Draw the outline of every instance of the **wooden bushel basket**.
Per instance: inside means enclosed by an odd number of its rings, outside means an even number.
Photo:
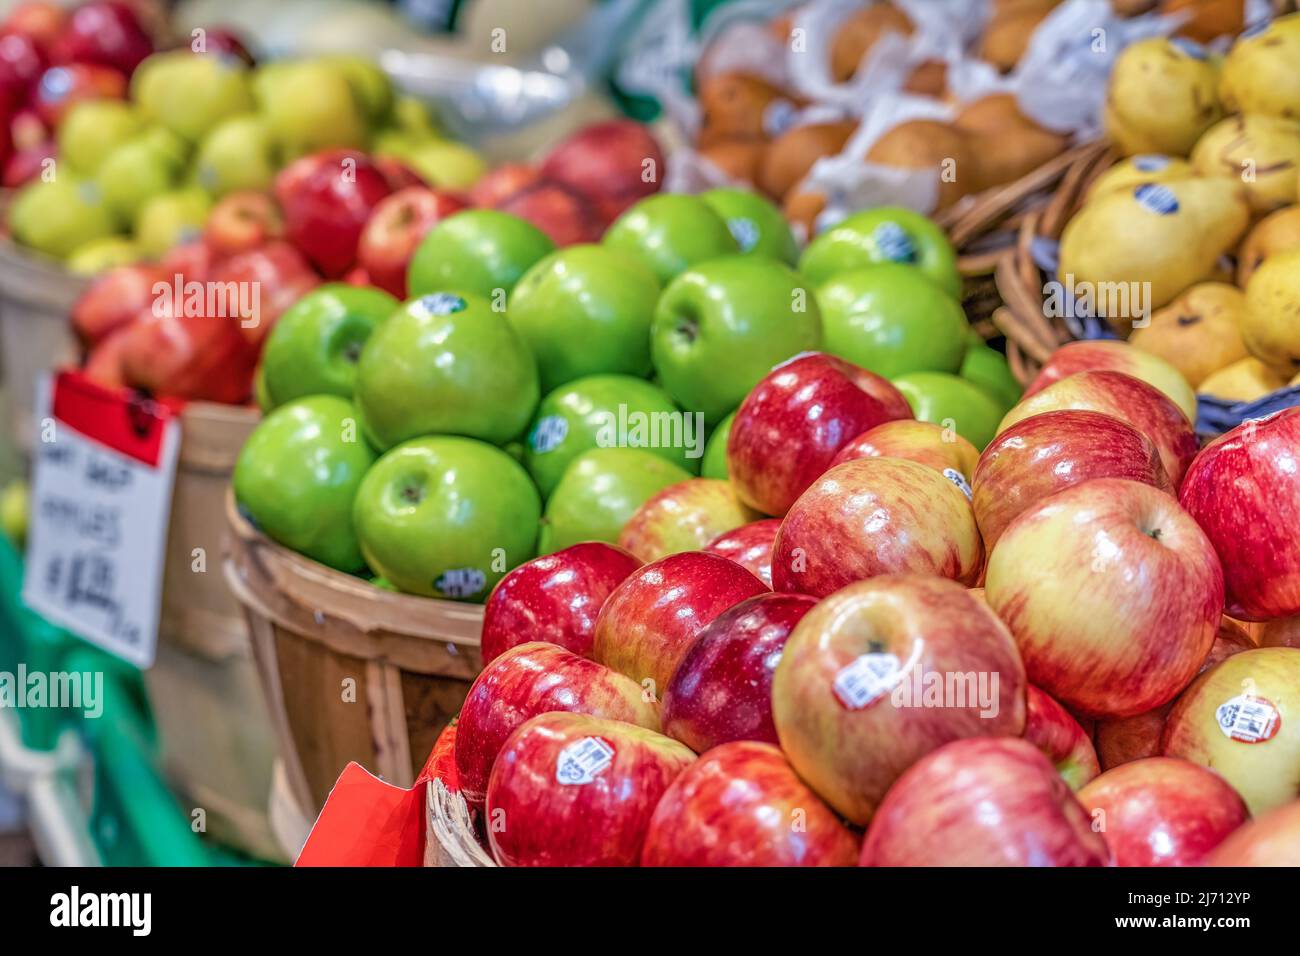
[[[439,779],[428,782],[426,789],[426,835],[424,865],[432,867],[493,867],[497,865],[478,840],[469,806],[459,793],[448,790]]]
[[[270,541],[237,510],[232,493],[227,495],[226,514],[230,532],[225,572],[231,589],[244,607],[267,702],[279,741],[292,794],[309,817],[316,817],[339,774],[349,761],[356,761],[396,786],[411,787],[442,728],[455,716],[482,665],[479,645],[483,614],[482,606],[410,596],[377,588],[359,578],[332,570]]]

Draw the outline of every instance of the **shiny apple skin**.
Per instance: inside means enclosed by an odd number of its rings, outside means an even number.
[[[1030,397],[1025,398],[1005,416],[998,430],[999,436],[1013,425],[1032,416],[1052,411],[1071,410],[1088,410],[1110,415],[1125,422],[1150,439],[1157,449],[1169,480],[1177,487],[1198,449],[1198,443],[1191,423],[1177,405],[1155,387],[1124,373],[1104,370],[1078,372],[1061,379]]]
[[[1110,855],[1102,836],[1092,831],[1090,817],[1042,752],[1024,740],[1003,737],[956,740],[934,751],[913,765],[886,795],[868,829],[859,860],[862,866],[1106,866]]]
[[[375,205],[361,232],[357,247],[357,262],[364,268],[374,284],[400,299],[407,298],[406,273],[415,250],[432,227],[445,218],[469,207],[468,202],[455,194],[430,189],[422,185],[411,185],[389,194]]]
[[[593,649],[594,659],[632,679],[657,698],[662,694],[680,660],[701,631],[724,611],[753,596],[770,590],[758,578],[736,563],[714,554],[695,551],[672,555],[634,571],[608,598],[597,620]]]
[[[1120,340],[1098,339],[1071,342],[1056,349],[1035,378],[1025,389],[1023,397],[1029,397],[1063,378],[1081,371],[1105,370],[1128,374],[1158,389],[1175,403],[1189,420],[1194,421],[1197,409],[1195,391],[1177,369],[1158,357]]]
[[[705,551],[723,556],[741,565],[761,579],[767,586],[771,587],[772,572],[771,568],[772,552],[782,520],[772,518],[751,522],[720,535],[705,547]]]
[[[1228,594],[1228,614],[1243,620],[1260,621],[1300,614],[1300,547],[1296,546],[1300,517],[1300,408],[1289,408],[1262,419],[1245,422],[1207,445],[1193,462],[1180,493],[1181,502],[1207,533],[1223,564]]]
[[[982,569],[983,547],[969,501],[957,486],[933,469],[906,459],[869,458],[847,461],[829,470],[802,494],[786,514],[774,546],[772,564],[774,589],[823,597],[855,581],[892,573],[931,574],[974,585]]]
[[[1167,718],[1176,701],[1172,701],[1150,711],[1129,717],[1096,721],[1093,737],[1101,768],[1107,771],[1130,761],[1159,755],[1161,751],[1161,739]],[[1213,644],[1198,673],[1203,673],[1231,655],[1256,647],[1244,628],[1225,616],[1221,621]]]
[[[460,712],[455,747],[457,771],[463,796],[473,805],[483,804],[491,769],[506,738],[525,721],[537,715],[554,711],[573,712],[632,723],[657,731],[659,727],[659,706],[644,695],[640,687],[623,675],[556,645],[535,642],[512,647],[485,667],[471,687]]]
[[[665,793],[652,815],[641,858],[643,866],[739,867],[854,866],[858,853],[858,839],[800,779],[777,746],[755,741],[735,741],[711,749],[683,771]]]
[[[1162,751],[1165,756],[1181,757],[1217,771],[1241,794],[1254,817],[1300,798],[1300,649],[1272,647],[1251,649],[1234,655],[1207,671],[1183,694],[1167,719],[1162,740]],[[1230,699],[1250,693],[1270,703],[1281,717],[1271,739],[1249,742],[1233,739],[1223,732],[1215,715],[1218,708]]]
[[[1300,799],[1275,809],[1262,816],[1243,825],[1219,845],[1206,861],[1209,866],[1236,867],[1300,867]]]
[[[278,174],[274,184],[274,193],[284,213],[286,235],[327,278],[340,278],[356,263],[358,246],[365,224],[379,203],[392,192],[388,180],[370,157],[357,151],[331,150],[297,159]]]
[[[904,458],[932,468],[942,473],[947,469],[956,470],[969,483],[972,479],[980,454],[973,444],[954,431],[932,423],[908,419],[899,419],[878,425],[857,436],[842,447],[831,462],[831,466],[859,458],[880,457]]]
[[[1052,697],[1032,684],[1027,689],[1027,713],[1024,739],[1033,744],[1048,757],[1071,789],[1076,791],[1100,773],[1099,761],[1091,740],[1077,720]]]
[[[907,768],[933,749],[957,738],[1022,734],[1025,724],[1025,673],[1009,632],[993,613],[962,586],[942,578],[917,575],[888,575],[853,584],[819,602],[794,628],[775,672],[772,689],[773,716],[780,744],[800,776],[825,800],[852,823],[865,826],[888,789]],[[867,653],[893,654],[910,687],[913,674],[985,674],[989,691],[997,674],[997,696],[983,717],[978,701],[943,707],[910,706],[913,690],[895,700],[895,692],[884,693],[851,710],[837,695],[834,682],[841,671]]]
[[[849,440],[886,421],[914,418],[907,401],[887,380],[841,359],[821,353],[807,353],[780,364],[754,387],[738,409],[728,438],[727,455],[729,475],[742,500],[766,515],[783,516],[797,498],[829,467],[836,454]]]
[[[1189,761],[1163,757],[1152,757],[1131,762],[1102,774],[1078,791],[1078,799],[1094,820],[1111,851],[1115,865],[1123,867],[1196,866],[1231,833],[1250,818],[1246,805],[1234,789],[1217,774]]]
[[[589,199],[595,206],[603,222],[607,225],[638,200],[659,191],[665,174],[665,158],[657,141],[643,124],[620,119],[590,124],[557,145],[543,160],[540,170],[543,177],[565,185]]]
[[[988,603],[1014,634],[1030,680],[1073,712],[1094,717],[1123,717],[1142,713],[1169,702],[1193,679],[1213,644],[1223,609],[1223,576],[1206,535],[1171,496],[1140,482],[1106,478],[1075,485],[1030,508],[1012,522],[993,549],[986,569],[985,592]]]
[[[643,562],[620,548],[603,542],[585,542],[529,561],[512,570],[497,584],[485,605],[481,642],[482,657],[485,665],[513,646],[533,641],[556,644],[590,659],[597,616],[608,595]]]
[[[1066,488],[1097,478],[1120,478],[1143,482],[1171,494],[1175,492],[1153,442],[1134,428],[1113,416],[1085,410],[1066,410],[1042,413],[1021,421],[1001,433],[981,454],[972,483],[974,512],[987,549],[991,550],[1010,522],[1030,506]]]
[[[703,549],[718,536],[755,520],[760,516],[741,502],[728,481],[708,478],[692,478],[661,489],[641,505],[628,521],[619,535],[619,545],[643,561],[650,562],[678,552]]]
[[[668,682],[660,709],[664,732],[700,753],[733,740],[753,740],[778,743],[772,716],[771,691],[772,677],[790,633],[817,601],[805,595],[763,593],[743,601],[716,617],[689,647]]]
[[[547,713],[528,720],[505,741],[488,783],[485,819],[491,850],[498,863],[507,866],[635,866],[639,860],[652,813],[669,785],[696,757],[680,743],[648,729],[623,722],[569,713]],[[565,748],[589,737],[599,737],[615,751],[608,766],[586,783],[562,784],[556,778],[557,761]]]

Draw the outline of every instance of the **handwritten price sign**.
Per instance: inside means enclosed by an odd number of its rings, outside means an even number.
[[[180,434],[180,424],[169,410],[150,401],[95,385],[71,371],[41,381],[37,396],[31,515],[23,596],[29,606],[53,622],[143,669],[151,666],[155,655],[167,528]]]

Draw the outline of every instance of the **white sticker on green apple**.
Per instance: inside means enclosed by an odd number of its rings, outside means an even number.
[[[902,665],[895,654],[884,652],[874,652],[861,655],[837,672],[833,684],[834,695],[847,709],[856,710],[864,708],[891,691],[898,682]]]
[[[1230,740],[1246,743],[1259,743],[1271,739],[1280,729],[1281,715],[1271,701],[1264,698],[1246,695],[1238,695],[1226,701],[1216,709],[1216,719],[1221,730]]]
[[[463,598],[470,597],[482,591],[486,584],[486,575],[481,569],[472,567],[445,570],[434,582],[434,587],[439,593],[452,598]]]
[[[949,468],[945,468],[942,473],[946,478],[960,489],[969,501],[973,498],[973,490],[963,474],[955,469]]]
[[[753,220],[746,217],[735,217],[727,220],[727,225],[741,252],[749,252],[757,243],[760,237],[759,230]]]
[[[601,737],[589,736],[576,741],[566,746],[558,755],[556,765],[556,781],[564,785],[580,785],[590,783],[612,764],[615,749]]]
[[[567,436],[569,425],[568,420],[562,416],[556,415],[550,415],[540,418],[529,436],[529,445],[532,451],[539,454],[550,452],[560,444]]]
[[[467,307],[467,303],[461,296],[447,292],[439,292],[422,296],[418,301],[419,308],[427,316],[443,316],[462,311]]]
[[[872,231],[872,237],[880,253],[887,261],[899,263],[914,263],[917,258],[917,251],[911,235],[895,222],[882,222]]]

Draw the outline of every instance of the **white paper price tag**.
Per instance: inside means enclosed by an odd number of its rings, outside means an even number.
[[[150,667],[155,655],[169,513],[180,435],[179,421],[165,407],[91,384],[75,373],[58,373],[38,385],[29,536],[23,598],[32,609],[60,626],[139,667]]]

